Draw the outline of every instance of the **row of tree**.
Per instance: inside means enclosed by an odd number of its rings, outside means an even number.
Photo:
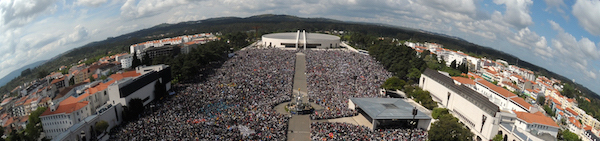
[[[193,45],[192,50],[187,54],[180,54],[176,56],[159,56],[154,58],[142,57],[144,59],[138,59],[134,58],[132,62],[132,67],[136,67],[140,65],[150,65],[163,64],[170,65],[171,69],[171,74],[173,77],[174,82],[189,80],[194,78],[208,67],[218,62],[224,61],[227,57],[227,54],[235,50],[238,50],[248,45],[249,46],[248,37],[245,33],[238,32],[224,35],[222,40],[208,42],[200,45]]]
[[[428,132],[429,134],[428,138],[432,141],[469,141],[473,140],[474,135],[469,129],[465,128],[465,125],[459,122],[459,120],[451,114],[449,113],[448,109],[442,108],[434,108],[432,111],[432,117],[438,120],[432,124]]]

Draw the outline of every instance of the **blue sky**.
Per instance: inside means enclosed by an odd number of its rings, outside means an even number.
[[[432,31],[460,37],[474,43],[494,48],[514,55],[524,60],[538,65],[558,73],[586,86],[596,92],[600,92],[600,75],[600,0],[575,0],[571,1],[555,0],[389,0],[290,0],[283,1],[267,0],[60,0],[1,0],[0,6],[0,78],[10,72],[27,64],[51,58],[70,49],[92,42],[146,28],[163,23],[173,23],[217,17],[230,16],[244,17],[261,14],[285,14],[303,17],[325,17],[339,20],[390,24]]]

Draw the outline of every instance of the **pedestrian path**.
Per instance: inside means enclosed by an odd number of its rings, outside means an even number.
[[[288,140],[293,141],[310,141],[310,129],[311,121],[309,115],[293,115],[289,121],[288,132]],[[295,71],[293,85],[293,100],[299,93],[302,97],[302,101],[308,102],[307,87],[306,66],[306,61],[305,54],[299,52],[296,54],[296,58]]]

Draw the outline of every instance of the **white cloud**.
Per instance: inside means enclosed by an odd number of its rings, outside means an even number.
[[[600,1],[596,0],[577,0],[575,4],[573,5],[572,9],[572,14],[578,19],[579,23],[585,30],[594,35],[600,35]]]
[[[19,27],[28,23],[32,21],[36,17],[45,12],[53,7],[54,0],[2,0],[0,3],[0,20],[1,24],[0,25],[3,29],[10,28]]]
[[[127,0],[121,7],[121,15],[129,19],[143,18],[157,15],[170,10],[175,7],[177,7],[194,4],[194,0],[139,0],[141,1],[133,0]]]
[[[529,14],[529,6],[533,4],[533,1],[529,0],[494,0],[494,3],[500,5],[500,4],[504,4],[506,8],[505,14],[503,18],[505,18],[503,20],[511,26],[518,29],[521,29],[533,24],[532,18]]]
[[[93,7],[97,7],[107,2],[109,0],[77,0],[75,3],[75,4],[80,5],[90,6]]]
[[[553,50],[548,46],[546,38],[544,36],[540,36],[536,33],[532,31],[528,28],[524,28],[519,31],[512,36],[507,36],[507,40],[511,43],[528,49],[533,52],[540,57],[542,57],[545,59],[550,59],[548,58],[553,56]]]
[[[593,68],[587,64],[591,61],[596,61],[600,60],[600,51],[598,50],[599,46],[587,38],[583,37],[578,41],[572,34],[565,32],[563,28],[554,21],[548,21],[552,26],[554,30],[558,32],[557,36],[552,40],[552,46],[557,52],[555,53],[557,57],[556,58],[564,64],[568,64],[577,70],[581,73],[585,74],[589,77],[595,79],[597,75],[591,70],[589,70]]]
[[[561,0],[544,0],[547,6],[546,11],[550,11],[548,10],[553,9],[562,14],[563,14],[566,12],[562,9],[568,6],[563,2],[565,1]]]

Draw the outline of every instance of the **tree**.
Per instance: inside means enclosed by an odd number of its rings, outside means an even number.
[[[89,78],[90,82],[94,82],[95,80],[96,79],[92,76],[89,76]]]
[[[468,72],[468,64],[464,62],[462,63],[458,66],[458,70],[462,72],[463,73],[467,74]]]
[[[155,87],[154,94],[154,98],[157,99],[161,98],[165,96],[166,96],[167,92],[164,84],[163,84],[159,81],[157,80],[154,87]]]
[[[134,52],[133,57],[132,64],[131,68],[135,68],[141,65],[142,64],[140,59],[138,57],[137,52]]]
[[[503,137],[501,134],[497,134],[497,136],[496,134],[492,140],[493,141],[503,141],[504,138]]]
[[[450,114],[449,113],[448,109],[444,108],[434,108],[432,112],[432,116],[434,119],[438,119],[441,116],[446,114]]]
[[[463,124],[459,122],[457,118],[454,117],[450,114],[446,114],[439,117],[439,120],[433,123],[432,124],[430,129],[428,138],[432,141],[471,141],[473,137],[473,133],[469,130],[465,128]]]
[[[562,136],[565,141],[581,141],[581,140],[578,136],[577,134],[573,133],[568,130],[564,130]]]
[[[554,111],[547,105],[544,105],[543,108],[546,112],[547,114],[553,117],[555,116],[555,115]]]
[[[386,89],[397,90],[401,90],[406,84],[406,82],[395,76],[392,77],[387,79],[382,86],[382,88]]]
[[[102,80],[106,80],[108,77],[105,75],[103,75],[99,78]]]
[[[407,78],[410,79],[419,79],[421,74],[421,71],[419,69],[415,68],[411,68],[409,71],[409,74],[407,74]]]
[[[545,102],[546,100],[544,96],[541,95],[539,96],[538,97],[536,100],[537,103],[541,106],[545,105]]]
[[[453,60],[451,63],[450,67],[453,69],[457,69],[457,64],[456,60]]]
[[[425,58],[425,57],[430,55],[432,53],[428,50],[423,51],[420,55],[420,58]]]
[[[143,104],[143,100],[142,100],[138,98],[135,98],[130,100],[127,106],[128,108],[128,114],[130,119],[137,118],[137,116],[143,112],[145,108]]]
[[[26,129],[23,131],[26,133],[25,138],[38,140],[37,139],[39,138],[40,134],[43,129],[40,118],[39,117],[42,113],[46,111],[46,107],[39,107],[29,115],[28,122],[26,125]]]
[[[48,72],[48,71],[41,69],[40,69],[37,74],[37,77],[38,79],[46,77],[46,75],[50,74]]]
[[[75,84],[74,77],[71,77],[69,80],[69,85],[71,86]]]
[[[571,98],[575,97],[578,93],[574,88],[573,86],[572,86],[568,83],[564,83],[563,86],[563,92],[562,90],[561,94],[569,98]]]
[[[98,132],[104,133],[109,126],[109,125],[106,121],[102,120],[98,122],[95,124],[95,130]]]
[[[20,76],[23,77],[24,77],[32,73],[30,68],[28,68],[22,71]]]
[[[141,62],[142,60],[142,65],[150,66],[152,64],[152,60],[148,54],[147,53],[143,53],[145,54],[142,54],[142,58]]]

